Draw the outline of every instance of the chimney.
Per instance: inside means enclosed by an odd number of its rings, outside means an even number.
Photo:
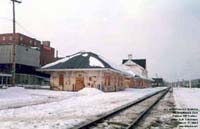
[[[132,54],[128,54],[128,60],[130,60],[131,62],[132,58]]]

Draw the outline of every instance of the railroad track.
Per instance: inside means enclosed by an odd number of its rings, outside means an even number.
[[[99,117],[91,121],[84,123],[73,128],[74,129],[105,129],[103,128],[110,129],[130,129],[135,128],[140,121],[156,104],[166,95],[170,88],[166,88],[166,89],[159,91],[156,92],[148,95],[136,100],[136,101],[129,103],[128,104],[118,108]]]

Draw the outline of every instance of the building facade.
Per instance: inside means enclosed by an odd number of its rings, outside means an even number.
[[[22,45],[16,45],[16,64],[26,65],[28,66],[39,67],[40,65],[40,53],[39,49],[35,49],[30,47],[20,46]],[[13,58],[13,45],[9,44],[3,44],[1,45],[0,46],[0,64],[12,64]]]
[[[151,86],[151,82],[154,81],[148,77],[148,73],[146,69],[146,59],[136,59],[138,60],[133,59],[132,54],[129,54],[127,59],[122,60],[122,65],[126,70],[127,71],[130,73],[135,73],[131,75],[135,76],[131,78],[125,78],[125,83],[126,87],[135,88],[146,88]]]
[[[27,36],[20,33],[16,33],[14,38],[12,33],[7,33],[5,34],[0,34],[0,44],[11,44],[15,43],[16,45],[20,45],[28,47],[36,47],[40,48],[41,42],[33,38]]]
[[[41,43],[43,43],[40,48],[41,55],[40,58],[40,62],[41,66],[42,66],[49,63],[53,62],[55,59],[55,55],[54,57],[55,53],[55,49],[50,46],[50,41],[44,41]]]
[[[51,89],[56,90],[76,91],[78,91],[84,88],[84,87],[88,87],[95,88],[99,89],[103,91],[118,91],[123,89],[126,87],[123,87],[123,77],[121,74],[113,72],[114,71],[104,70],[99,70],[96,69],[92,70],[80,70],[76,71],[72,70],[73,71],[59,72],[53,72],[52,71],[50,80],[51,85]]]
[[[62,59],[52,63],[46,65],[41,68],[40,71],[51,73],[50,82],[51,89],[56,90],[78,91],[85,87],[92,87],[97,88],[103,91],[117,91],[122,90],[125,88],[124,83],[124,77],[129,74],[116,68],[97,55],[91,52],[80,52]]]
[[[195,79],[191,80],[191,87],[194,88],[200,88],[200,79]]]
[[[152,87],[159,87],[166,86],[163,78],[153,78],[154,81],[152,83]]]
[[[16,33],[14,39],[12,33],[9,33],[5,34],[0,34],[0,45],[10,45],[15,43],[17,45],[15,46],[20,46],[28,49],[29,48],[36,49],[34,50],[39,50],[40,56],[39,60],[38,61],[38,59],[34,61],[39,62],[39,65],[42,66],[49,63],[53,62],[55,59],[54,53],[55,55],[55,49],[50,46],[50,41],[44,41],[42,42],[34,38],[29,37],[20,33]],[[26,57],[28,58],[18,58],[20,59],[29,60],[30,58]],[[20,57],[24,55],[19,55]],[[26,52],[26,54],[28,53],[30,52]],[[10,56],[10,53],[6,53],[9,54]],[[15,55],[18,56],[18,55],[19,54]],[[20,54],[19,51],[18,53]]]
[[[31,85],[32,81],[37,82],[37,80],[41,80],[41,77],[49,77],[49,75],[37,71],[35,70],[46,63],[53,62],[54,60],[54,48],[50,47],[50,43],[50,42],[45,41],[41,43],[40,41],[34,38],[29,37],[20,33],[16,33],[14,37],[12,33],[8,33],[6,34],[0,34],[0,73],[2,73],[11,74],[12,70],[13,56],[13,44],[16,44],[15,50],[16,52],[15,61],[16,59],[16,83],[21,83],[26,82],[30,82]],[[49,48],[50,48],[50,52],[46,52]],[[25,83],[28,84],[29,84],[29,83]]]

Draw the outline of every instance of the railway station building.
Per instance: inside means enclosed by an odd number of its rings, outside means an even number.
[[[123,81],[125,76],[130,76],[130,74],[122,70],[111,63],[106,59],[94,53],[90,52],[78,52],[78,53],[68,56],[62,59],[44,66],[40,69],[38,70],[41,71],[46,72],[51,74],[50,81],[50,85],[52,90],[57,90],[78,91],[85,87],[94,87],[106,92],[109,91],[117,91],[125,89],[124,85],[124,81]]]
[[[94,87],[106,92],[109,91],[117,91],[122,90],[126,88],[131,88],[135,87],[142,88],[149,87],[149,85],[150,79],[146,78],[135,72],[131,69],[131,67],[125,65],[119,66],[110,62],[110,61],[101,56],[91,52],[78,52],[78,53],[71,55],[59,60],[52,63],[46,65],[40,68],[39,71],[45,72],[50,74],[51,75],[50,80],[50,86],[52,90],[59,90],[76,91],[80,90],[85,87]]]
[[[133,88],[144,88],[151,87],[151,82],[153,81],[152,79],[148,77],[148,73],[146,67],[146,59],[133,59],[132,54],[129,54],[128,57],[128,59],[123,59],[122,62],[122,67],[124,67],[125,68],[127,72],[131,73],[135,73],[131,75],[135,76],[131,78],[125,78],[125,83],[126,87]]]

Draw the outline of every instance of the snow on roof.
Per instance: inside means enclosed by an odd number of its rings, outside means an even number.
[[[6,99],[16,98],[14,99],[18,98],[31,97],[30,93],[28,91],[21,87],[11,87],[7,89],[2,92],[0,92],[0,98],[8,98]]]
[[[40,48],[38,47],[31,47],[31,48],[36,50],[40,50]]]
[[[84,54],[82,54],[82,56],[87,57],[89,55],[86,53]]]
[[[132,76],[136,76],[136,74],[132,71],[130,70],[126,71],[132,75]]]
[[[82,69],[86,68],[84,69],[91,68],[109,68],[113,69],[112,68],[109,63],[100,58],[98,55],[91,52],[80,52],[73,55],[69,56],[68,56],[64,58],[54,62],[46,65],[40,68],[42,69],[40,70],[45,69]]]
[[[41,68],[42,69],[75,69],[92,68],[109,68],[117,71],[123,74],[131,76],[133,76],[136,74],[133,72],[127,72],[127,70],[122,67],[99,55],[95,54],[91,52],[87,52],[83,51],[85,52],[80,52],[75,54],[71,56],[68,56],[62,59],[52,63],[46,65]]]
[[[106,58],[99,55],[98,54],[99,57],[109,63],[109,66],[110,64],[113,69],[114,67],[114,69],[119,71],[125,74],[129,74],[126,70],[125,68],[120,65],[118,65],[112,62]]]
[[[129,60],[123,64],[130,65],[138,65],[136,63],[131,60]]]
[[[125,71],[131,75],[132,76],[134,77],[138,74],[136,72],[131,70],[131,68],[127,66],[122,64],[121,66],[120,64],[121,69]]]
[[[54,62],[47,64],[42,67],[43,68],[41,69],[46,68],[57,65],[57,64],[65,62],[70,59],[76,56],[80,55],[80,53],[76,53],[78,54],[75,54],[71,56],[67,56]]]
[[[100,90],[96,88],[91,88],[85,87],[87,88],[84,88],[77,92],[84,95],[95,95],[104,93]]]
[[[98,59],[91,56],[90,56],[89,60],[89,64],[90,66],[94,66],[105,67],[102,62],[98,60]]]

